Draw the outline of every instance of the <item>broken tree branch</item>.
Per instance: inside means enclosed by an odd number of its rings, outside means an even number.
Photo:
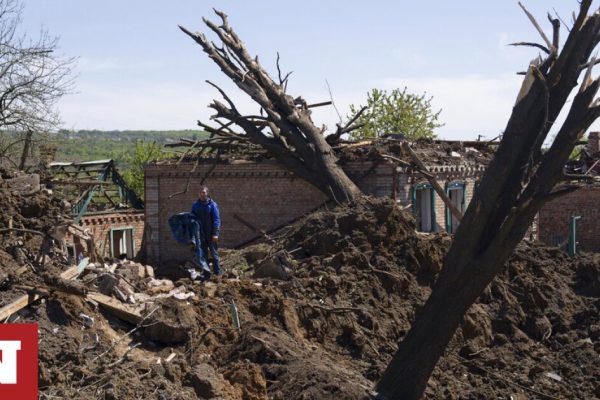
[[[519,5],[524,12],[527,16],[542,38],[546,44],[550,52],[556,52],[557,50],[550,41],[538,23],[535,18],[525,7],[521,2],[518,2]]]
[[[343,127],[340,123],[336,124],[337,128],[336,132],[328,136],[329,143],[334,143],[338,142],[342,134],[348,133],[354,130],[359,129],[366,124],[359,124],[353,125],[356,120],[369,108],[364,105]]]
[[[259,234],[264,238],[270,242],[275,243],[274,239],[269,236],[264,230],[259,228],[247,221],[243,218],[237,214],[233,214],[233,217],[247,227],[253,231]]]
[[[391,160],[405,167],[410,167],[411,165],[410,163],[393,156],[385,154],[381,154],[381,155],[383,158]],[[430,177],[434,177],[432,175],[424,171],[423,170],[422,174],[426,174]]]
[[[28,233],[43,236],[48,236],[44,233],[39,231],[29,229],[19,228],[2,228],[4,229],[0,229],[0,234],[2,233],[11,232],[15,232]]]
[[[538,43],[532,42],[516,42],[514,43],[510,43],[507,45],[512,46],[524,46],[535,47],[540,49],[546,53],[546,54],[550,54],[550,49]]]

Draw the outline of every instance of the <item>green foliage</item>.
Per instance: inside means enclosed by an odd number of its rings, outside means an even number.
[[[433,113],[431,103],[432,97],[426,97],[426,93],[419,95],[408,93],[406,86],[403,90],[395,89],[389,93],[385,90],[374,89],[368,94],[366,107],[368,107],[357,120],[356,124],[364,124],[364,126],[350,133],[350,137],[355,140],[380,137],[385,134],[404,134],[407,139],[431,138],[435,137],[434,129],[444,125],[438,121],[441,110]],[[349,120],[363,107],[351,105]]]
[[[165,158],[164,146],[154,141],[150,142],[140,141],[136,142],[132,154],[126,154],[124,160],[128,167],[128,168],[120,172],[131,189],[143,199],[144,193],[144,167],[147,163]]]
[[[55,161],[65,161],[80,162],[104,159],[113,159],[119,171],[132,189],[142,198],[144,194],[143,170],[146,163],[168,157],[174,153],[164,149],[164,144],[176,142],[181,138],[196,140],[208,138],[208,133],[198,130],[146,131],[117,131],[81,130],[77,131],[61,130],[51,135],[49,144],[57,149]]]
[[[570,161],[571,160],[579,159],[583,150],[585,149],[585,145],[578,145],[574,147],[569,157]]]

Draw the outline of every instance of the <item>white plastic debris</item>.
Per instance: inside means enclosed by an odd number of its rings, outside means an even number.
[[[544,375],[547,376],[547,377],[557,381],[560,382],[562,381],[562,377],[557,374],[553,372],[545,372]]]
[[[79,316],[82,320],[83,324],[88,328],[92,328],[94,324],[94,318],[83,313],[80,313]]]

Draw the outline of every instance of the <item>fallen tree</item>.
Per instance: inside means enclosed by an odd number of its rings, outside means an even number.
[[[348,177],[337,163],[337,158],[325,138],[324,129],[317,127],[311,118],[311,108],[322,104],[309,104],[299,96],[295,98],[285,92],[290,73],[283,77],[279,69],[278,81],[274,80],[260,64],[257,57],[252,57],[241,40],[228,23],[227,15],[219,11],[214,11],[221,19],[221,26],[203,18],[203,22],[220,38],[221,47],[210,41],[201,33],[193,33],[181,26],[182,31],[189,35],[235,84],[261,107],[261,115],[242,115],[233,102],[220,87],[209,81],[223,96],[227,104],[214,100],[210,107],[217,112],[212,118],[219,126],[214,127],[199,121],[199,125],[215,136],[219,136],[252,142],[261,146],[268,151],[285,167],[312,184],[333,200],[339,202],[350,201],[361,195],[361,191]],[[331,136],[339,138],[343,134],[358,128],[353,119],[344,126],[339,125],[337,131]],[[241,132],[235,131],[234,127],[241,128]]]
[[[546,36],[533,16],[523,8],[527,15],[542,37],[544,43],[515,43],[541,49],[546,57],[537,57],[530,64],[494,160],[490,164],[461,222],[432,293],[407,334],[377,386],[378,399],[417,399],[421,397],[430,375],[465,313],[499,272],[525,234],[535,215],[546,201],[574,191],[579,186],[568,181],[573,178],[563,175],[563,167],[576,143],[600,114],[600,106],[595,99],[600,82],[591,78],[592,69],[599,61],[590,57],[600,38],[600,16],[598,12],[588,16],[592,1],[584,0],[561,50],[559,44],[560,20],[549,17],[554,32],[551,39]],[[210,82],[223,96],[227,105],[215,100],[210,106],[216,111],[217,128],[198,122],[214,136],[255,143],[267,150],[283,165],[318,188],[332,199],[342,202],[358,198],[360,191],[339,166],[322,129],[316,127],[310,116],[310,105],[300,97],[294,98],[285,92],[289,74],[275,82],[248,51],[230,26],[224,13],[216,11],[222,21],[220,27],[204,18],[205,24],[221,39],[221,48],[208,40],[203,34],[180,28],[199,44],[208,55],[234,83],[261,106],[260,115],[243,115],[222,89]],[[549,149],[542,152],[543,144],[565,104],[570,104],[567,116]],[[330,139],[339,139],[340,135],[358,128],[355,117],[345,126],[340,126]],[[567,101],[581,74],[585,76],[572,101]],[[241,133],[234,130],[234,125],[242,129]]]
[[[527,71],[519,94],[495,157],[486,171],[457,231],[441,272],[431,295],[415,320],[377,386],[378,399],[419,399],[426,387],[429,377],[465,313],[496,275],[500,272],[531,224],[535,215],[545,202],[575,190],[579,186],[568,182],[571,177],[563,175],[563,167],[576,143],[593,122],[600,116],[600,106],[596,98],[600,81],[591,77],[593,66],[600,61],[590,57],[600,38],[600,15],[599,10],[588,16],[592,1],[584,0],[563,47],[559,50],[560,21],[549,16],[554,36],[549,39],[529,12],[521,6],[542,37],[544,43],[516,43],[541,49],[546,56],[532,61]],[[565,104],[569,105],[568,113],[548,151],[542,151],[543,144]],[[567,101],[581,74],[583,79],[572,101]]]

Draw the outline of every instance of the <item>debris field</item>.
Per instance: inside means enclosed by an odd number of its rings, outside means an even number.
[[[366,197],[353,204],[323,209],[310,214],[268,242],[221,252],[225,274],[206,283],[193,282],[174,271],[165,271],[131,260],[100,260],[72,265],[63,254],[54,231],[69,220],[64,202],[49,192],[14,190],[12,174],[2,170],[0,201],[4,206],[0,219],[0,304],[4,322],[39,324],[39,398],[137,399],[372,399],[374,386],[430,292],[452,238],[447,234],[417,234],[412,215],[398,208],[392,200]],[[583,254],[570,258],[558,249],[523,241],[504,269],[469,311],[430,380],[424,397],[431,399],[600,399],[600,254]],[[15,301],[26,296],[25,306],[14,308]],[[53,244],[44,252],[39,252],[45,242]]]

